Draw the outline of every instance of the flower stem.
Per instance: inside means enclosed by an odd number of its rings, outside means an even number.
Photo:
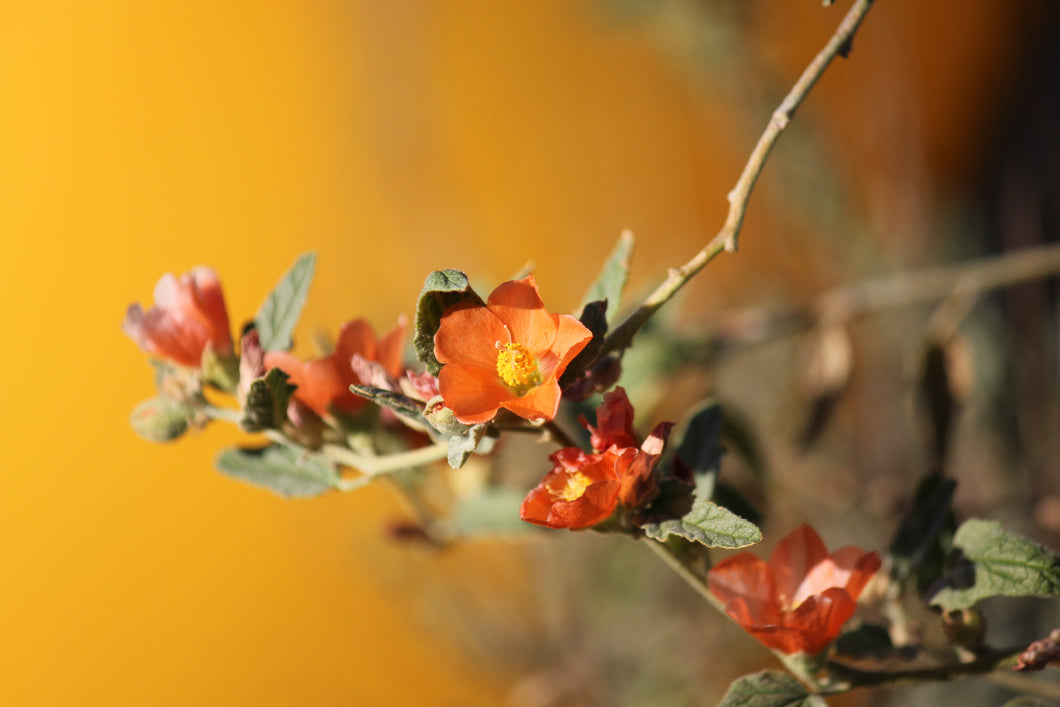
[[[771,151],[796,111],[836,55],[847,56],[855,33],[872,5],[874,0],[856,0],[827,44],[813,59],[774,113],[754,148],[735,186],[728,196],[730,207],[722,228],[708,244],[690,260],[679,268],[671,269],[667,278],[642,302],[640,306],[609,334],[597,356],[597,360],[612,352],[623,350],[631,345],[632,338],[660,307],[670,299],[708,263],[723,251],[735,252],[750,196]]]
[[[710,592],[706,578],[702,573],[696,571],[687,564],[669,547],[663,542],[650,539],[646,541],[650,549],[657,555],[698,594],[723,614],[725,614],[724,604]]]

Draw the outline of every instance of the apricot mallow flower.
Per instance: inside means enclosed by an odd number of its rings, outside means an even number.
[[[640,446],[632,426],[634,411],[624,390],[620,387],[604,396],[603,402],[597,409],[597,426],[590,425],[583,416],[580,421],[589,430],[594,453],[589,454],[576,447],[563,448],[550,456],[553,466],[538,486],[525,497],[520,509],[520,517],[525,521],[551,528],[581,529],[603,522],[620,506],[633,510],[646,505],[659,493],[654,473],[672,425],[660,422]]]
[[[206,267],[198,267],[178,278],[168,272],[158,282],[154,290],[155,305],[145,312],[139,303],[130,304],[121,328],[145,351],[153,355],[190,368],[200,368],[203,355],[208,346],[219,358],[231,357],[233,350],[229,320],[219,278],[214,270]]]
[[[439,374],[440,393],[446,405],[461,423],[474,424],[490,421],[502,407],[528,420],[550,420],[555,417],[561,396],[558,378],[592,338],[592,333],[574,317],[549,313],[542,302],[536,282],[531,275],[523,279],[504,283],[491,293],[485,306],[456,305],[444,313],[434,338],[436,359],[444,365]]]
[[[709,571],[708,582],[711,593],[724,604],[726,614],[767,647],[784,654],[804,653],[813,656],[819,654],[838,636],[843,625],[854,613],[858,597],[881,564],[879,554],[845,546],[830,555],[818,534],[809,525],[802,525],[779,542],[766,562],[748,553],[742,553],[718,563]]]
[[[342,325],[333,352],[320,358],[304,361],[287,352],[266,352],[264,359],[266,369],[279,368],[289,376],[289,382],[295,385],[294,400],[306,406],[321,417],[335,411],[357,414],[366,404],[368,400],[351,392],[350,385],[364,383],[356,372],[353,363],[355,357],[379,364],[390,375],[396,377],[402,372],[402,350],[407,322],[403,317],[391,330],[378,339],[372,326],[365,319],[357,319]]]

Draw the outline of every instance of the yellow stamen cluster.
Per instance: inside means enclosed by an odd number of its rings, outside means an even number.
[[[550,489],[550,493],[555,499],[570,502],[576,500],[582,496],[587,488],[591,485],[592,481],[588,476],[579,471],[566,473],[566,485],[559,489]]]
[[[523,395],[531,389],[541,383],[541,378],[536,360],[524,345],[517,343],[498,344],[497,373],[504,383],[518,395]]]

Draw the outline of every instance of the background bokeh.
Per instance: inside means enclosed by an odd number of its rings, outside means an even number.
[[[246,320],[298,253],[316,250],[319,270],[298,332],[302,353],[314,333],[364,315],[382,330],[411,309],[426,272],[445,267],[462,268],[484,292],[531,261],[550,309],[571,311],[622,228],[638,236],[631,291],[642,291],[706,242],[723,221],[726,194],[777,100],[833,30],[847,4],[664,0],[501,2],[4,1],[0,6],[0,319],[5,396],[0,419],[0,702],[11,705],[412,704],[436,705],[551,704],[540,684],[565,663],[568,681],[608,682],[592,655],[605,647],[532,607],[572,582],[570,576],[536,574],[528,557],[578,558],[578,541],[606,555],[607,543],[597,538],[517,550],[491,543],[435,554],[389,543],[382,529],[404,509],[380,488],[291,503],[215,474],[211,458],[240,435],[219,426],[165,448],[140,441],[125,423],[132,406],[153,394],[151,370],[118,326],[130,301],[148,302],[159,275],[209,263],[221,273],[234,322]],[[739,254],[714,262],[675,306],[691,329],[726,309],[802,302],[831,286],[900,269],[1055,239],[1055,225],[1014,243],[999,219],[1002,171],[1055,198],[1056,142],[1032,142],[1055,127],[1057,11],[1050,3],[881,1],[868,17],[850,59],[831,68],[781,142],[754,197]],[[915,469],[915,436],[903,421],[902,336],[921,325],[929,312],[854,333],[863,362],[823,459],[771,448],[779,485],[794,498],[778,528],[819,510],[839,520],[829,540],[883,547]],[[1005,497],[1009,515],[1029,519],[1028,495],[1057,494],[1056,461],[1055,333],[1015,340],[1040,368],[1000,383],[1023,442],[1036,445],[1015,492],[982,470],[1002,491],[958,498],[980,513]],[[791,347],[749,354],[710,383],[768,431],[786,425],[794,404],[778,395]],[[715,616],[695,617],[680,629],[739,643],[740,649],[682,668],[708,704],[758,648]],[[664,570],[649,564],[610,565],[604,576],[637,589]],[[1044,290],[1030,296],[1033,332],[1054,317]],[[590,705],[607,691],[571,690],[557,677],[556,699]],[[972,469],[992,469],[1013,454],[977,452]],[[1030,170],[1002,169],[1012,154],[1043,155]],[[1026,531],[1055,541],[1060,528],[1042,522]],[[625,648],[635,666],[641,641]]]

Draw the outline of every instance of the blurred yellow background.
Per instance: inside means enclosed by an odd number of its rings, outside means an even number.
[[[221,274],[234,327],[254,314],[262,298],[299,253],[319,254],[317,277],[299,331],[302,346],[320,328],[334,332],[345,319],[366,315],[381,330],[412,310],[425,274],[442,267],[463,268],[484,291],[532,261],[550,309],[570,311],[623,227],[640,236],[633,281],[642,287],[691,255],[721,225],[727,193],[766,114],[745,125],[729,97],[693,81],[656,41],[671,25],[617,19],[590,2],[183,2],[38,2],[7,0],[0,5],[0,319],[4,336],[3,472],[0,476],[0,704],[497,705],[510,680],[476,665],[412,611],[417,593],[377,566],[407,551],[386,546],[381,528],[402,509],[380,489],[291,503],[214,473],[214,453],[242,437],[221,426],[164,448],[138,440],[125,421],[134,404],[153,394],[152,370],[118,326],[130,301],[148,303],[159,275],[209,263]],[[887,1],[869,19],[854,55],[823,82],[811,116],[844,99],[843,137],[871,172],[889,150],[859,133],[880,91],[902,92],[882,79],[894,39],[916,37],[909,8]],[[688,310],[701,312],[707,295],[730,304],[766,280],[768,291],[815,292],[820,282],[785,265],[800,226],[776,221],[756,195],[742,251],[693,289]],[[843,10],[806,6],[758,23],[765,61],[787,83],[830,33]],[[912,77],[923,69],[947,86],[984,57],[1004,54],[1004,17],[984,3],[971,3],[966,26],[936,39],[968,48],[992,32],[991,54],[949,52],[941,66],[914,55]],[[951,115],[972,115],[975,91],[938,96],[920,82],[923,153],[930,164],[955,169]],[[459,558],[438,558],[455,573],[470,565]],[[682,3],[665,3],[679,27]],[[943,118],[930,112],[949,99]]]

